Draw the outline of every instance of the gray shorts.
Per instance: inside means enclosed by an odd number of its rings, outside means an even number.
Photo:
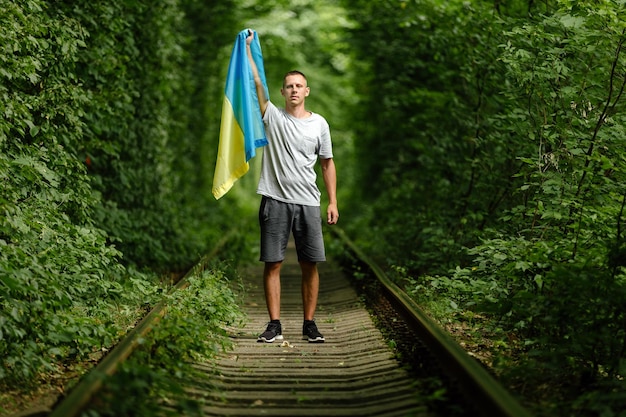
[[[322,231],[320,207],[301,205],[281,202],[263,195],[259,211],[259,219],[261,234],[260,261],[267,262],[279,262],[283,260],[291,231],[293,234],[299,261],[321,262],[326,260]]]

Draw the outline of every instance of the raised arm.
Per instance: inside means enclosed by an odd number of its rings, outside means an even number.
[[[258,69],[254,60],[252,56],[251,48],[251,44],[254,38],[254,32],[249,29],[249,35],[246,39],[246,45],[247,53],[250,64],[252,70],[261,112],[262,115],[264,115],[268,104],[268,100],[265,94],[265,89],[261,79],[259,75]]]

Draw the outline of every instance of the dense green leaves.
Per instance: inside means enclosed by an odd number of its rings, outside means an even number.
[[[362,197],[370,202],[371,212],[360,220],[358,234],[372,246],[372,252],[410,277],[416,297],[430,296],[444,300],[448,314],[468,309],[490,316],[494,331],[503,333],[504,345],[513,338],[524,341],[516,349],[519,368],[504,360],[499,372],[511,382],[538,387],[529,394],[539,398],[541,387],[568,378],[572,385],[562,384],[566,404],[583,390],[623,389],[624,331],[624,199],[626,184],[624,157],[624,88],[626,84],[624,4],[618,1],[477,2],[418,0],[397,2],[349,0],[345,1],[359,25],[352,36],[360,57],[372,67],[368,88],[372,93],[364,110],[368,122],[357,127],[362,144],[359,160],[362,165]],[[579,412],[594,416],[589,395],[578,401]],[[612,397],[604,407],[617,413],[621,399]],[[572,410],[562,404],[555,406],[567,416]],[[540,375],[526,371],[532,367],[546,371]],[[556,410],[537,410],[555,416]]]
[[[226,216],[207,204],[211,194],[203,189],[207,171],[198,169],[198,150],[214,146],[215,138],[207,144],[192,121],[205,119],[210,101],[196,102],[201,95],[212,97],[222,86],[207,84],[212,72],[219,67],[220,46],[231,41],[222,37],[224,31],[233,32],[228,14],[229,2],[211,5],[196,1],[150,1],[134,0],[88,1],[1,0],[0,11],[0,211],[0,383],[26,387],[44,366],[50,369],[83,358],[111,345],[125,331],[126,321],[136,319],[137,309],[156,300],[158,281],[154,273],[144,274],[136,270],[171,271],[190,265],[221,235]],[[216,136],[216,127],[204,124],[201,131]],[[210,217],[214,220],[210,228],[199,223]],[[213,30],[210,22],[221,22]],[[229,216],[237,216],[231,206]],[[210,45],[197,51],[200,44]]]

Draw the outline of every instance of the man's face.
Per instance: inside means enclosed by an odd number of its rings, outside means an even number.
[[[304,77],[298,74],[290,75],[285,78],[283,88],[281,89],[281,93],[285,99],[286,103],[293,105],[297,105],[302,103],[309,94],[310,90]]]

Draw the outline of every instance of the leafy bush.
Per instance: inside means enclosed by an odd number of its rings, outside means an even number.
[[[372,65],[367,87],[372,93],[363,109],[367,122],[360,124],[363,195],[370,207],[354,232],[380,257],[399,270],[398,280],[409,279],[413,292],[423,300],[426,294],[441,302],[444,314],[463,316],[467,310],[488,318],[495,333],[503,335],[503,343],[515,344],[517,356],[497,359],[504,365],[500,370],[525,388],[529,401],[542,397],[541,390],[551,391],[560,414],[567,415],[574,408],[582,415],[592,415],[604,407],[606,415],[617,414],[619,397],[600,390],[622,389],[624,354],[624,210],[626,179],[624,131],[624,9],[619,1],[476,2],[420,0],[398,2],[345,0],[359,24],[353,37],[361,58]],[[615,403],[592,404],[599,397]],[[537,411],[557,412],[542,404]]]
[[[68,313],[74,308],[80,309],[84,301],[88,306],[99,296],[116,296],[124,270],[117,264],[121,254],[107,243],[105,233],[95,226],[91,218],[97,200],[93,198],[84,165],[67,144],[79,142],[84,124],[80,119],[81,109],[87,99],[76,80],[61,70],[64,63],[72,65],[84,41],[83,35],[59,18],[50,18],[44,11],[42,2],[32,1],[21,7],[9,2],[2,10],[4,24],[0,30],[4,46],[12,52],[3,54],[0,89],[4,117],[0,121],[0,178],[3,188],[0,204],[0,278],[0,354],[3,364],[0,377],[8,383],[29,381],[42,366],[50,366],[53,357],[66,349],[68,355],[83,353],[103,344],[109,335],[92,320]],[[83,331],[73,334],[78,322]]]
[[[221,85],[207,85],[207,72],[188,71],[199,67],[209,71],[220,67],[220,46],[231,41],[220,36],[222,31],[231,29],[232,20],[226,15],[230,2],[211,5],[198,1],[151,1],[139,0],[57,1],[3,1],[0,10],[0,115],[0,293],[0,384],[28,387],[44,368],[49,370],[85,357],[113,344],[131,322],[141,314],[144,304],[154,303],[160,283],[154,271],[170,271],[188,267],[221,236],[229,218],[238,214],[232,206],[226,214],[206,203],[211,194],[198,192],[206,181],[205,171],[197,168],[198,155],[187,150],[209,147],[190,121],[206,115],[208,102],[199,105],[192,100],[196,88],[210,96],[221,91]],[[202,53],[193,48],[204,41]]]
[[[215,269],[208,270],[190,278],[188,287],[169,296],[166,302],[169,307],[166,314],[142,342],[140,346],[112,377],[105,381],[104,399],[100,398],[82,414],[90,417],[103,416],[168,415],[202,415],[200,409],[201,399],[192,397],[184,390],[190,379],[207,377],[194,367],[194,363],[211,361],[220,353],[229,349],[233,345],[225,329],[242,319],[242,314],[237,308],[238,301],[231,289],[224,268]],[[125,398],[125,402],[115,401],[107,402],[107,396],[113,399]]]

